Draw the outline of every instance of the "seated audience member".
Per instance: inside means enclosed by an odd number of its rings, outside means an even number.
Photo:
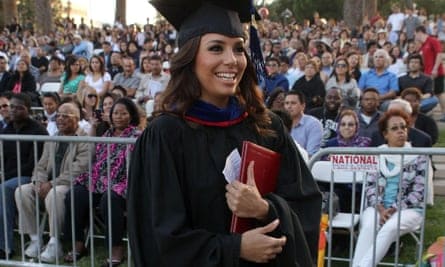
[[[19,185],[30,183],[35,161],[34,156],[36,152],[39,159],[43,149],[43,143],[37,142],[37,151],[34,151],[34,146],[33,142],[20,142],[20,150],[17,152],[17,145],[15,141],[4,141],[3,146],[3,154],[8,156],[4,158],[4,175],[5,181],[0,186],[0,258],[4,259],[8,256],[12,256],[14,245],[13,230],[16,220],[16,205],[14,199],[14,191]],[[37,135],[48,135],[46,129],[38,122],[30,118],[29,114],[31,106],[31,100],[29,96],[21,93],[11,95],[10,104],[10,119],[7,127],[3,129],[2,134]],[[16,165],[20,164],[20,170]],[[22,177],[18,177],[19,171]],[[3,198],[7,201],[3,204]]]
[[[39,254],[42,262],[55,262],[57,258],[62,257],[62,245],[59,241],[60,235],[63,225],[64,213],[65,209],[64,202],[66,192],[69,190],[72,178],[88,170],[89,156],[89,149],[90,145],[87,143],[72,143],[62,142],[60,143],[48,142],[44,145],[43,153],[35,168],[31,179],[32,183],[26,184],[19,187],[15,190],[15,199],[21,224],[19,228],[22,233],[29,235],[31,242],[25,250],[25,255],[32,258],[36,258]],[[80,118],[80,110],[72,103],[64,103],[57,109],[56,120],[58,131],[57,136],[84,136],[88,135],[78,127],[78,122]],[[42,248],[42,237],[38,229],[38,221],[36,224],[36,195],[42,200],[49,215],[49,220],[50,239],[44,251],[40,253],[40,248]],[[52,157],[54,157],[54,166]]]
[[[62,75],[63,73],[63,62],[59,57],[55,56],[54,56],[50,59],[48,67],[48,71],[40,75],[38,82],[40,86],[41,88],[43,84],[48,83],[59,83]]]
[[[6,86],[6,90],[11,92],[15,94],[20,93],[24,93],[30,96],[32,102],[32,106],[40,106],[40,103],[37,91],[36,90],[36,81],[34,77],[30,72],[28,63],[21,59],[18,60],[16,69],[13,73]]]
[[[378,130],[378,121],[380,117],[381,113],[378,109],[380,104],[379,97],[379,93],[377,89],[371,87],[365,89],[362,94],[360,101],[360,108],[357,113],[359,121],[359,136],[372,137],[372,134]]]
[[[123,63],[123,72],[116,74],[116,75],[113,79],[112,83],[113,87],[118,86],[120,86],[124,88],[128,97],[134,98],[135,95],[140,83],[140,78],[135,71],[135,64],[133,59],[129,57],[125,57],[122,61]]]
[[[119,73],[123,72],[122,63],[122,56],[120,52],[116,51],[112,51],[111,54],[110,59],[110,63],[107,68],[108,71],[111,76],[112,79]]]
[[[309,60],[304,67],[304,76],[298,79],[292,87],[292,90],[296,91],[300,91],[304,93],[306,106],[304,111],[308,111],[313,108],[322,106],[324,98],[326,94],[325,86],[323,82],[318,74],[319,70],[318,64],[313,60]]]
[[[285,108],[291,117],[292,121],[292,127],[290,133],[293,139],[305,149],[308,153],[309,157],[316,153],[320,148],[322,137],[323,130],[322,125],[319,120],[318,120],[312,116],[304,114],[305,106],[305,97],[302,92],[298,91],[290,91],[286,93],[284,105]]]
[[[149,59],[150,68],[151,72],[142,76],[138,89],[135,96],[140,104],[145,104],[148,100],[153,99],[155,94],[160,91],[161,92],[165,90],[170,79],[170,75],[164,72],[162,68],[162,58],[156,55],[152,55]]]
[[[266,60],[266,65],[267,75],[264,82],[264,85],[262,85],[264,93],[266,96],[270,95],[273,90],[278,87],[280,87],[287,91],[289,87],[289,82],[286,77],[282,74],[280,72],[280,63],[278,58],[271,57]]]
[[[95,55],[91,57],[88,67],[88,72],[86,75],[85,80],[81,82],[81,87],[87,85],[95,89],[100,98],[106,93],[107,93],[111,86],[111,77],[109,73],[105,69],[105,65],[102,57]]]
[[[61,87],[58,92],[61,97],[67,96],[74,95],[78,92],[80,83],[85,79],[85,76],[82,70],[81,71],[80,63],[77,57],[69,56],[66,60],[65,67],[65,71],[61,78]]]
[[[340,57],[335,60],[334,69],[329,79],[326,84],[327,89],[334,87],[341,89],[342,97],[344,101],[354,103],[351,105],[347,105],[352,108],[356,108],[358,104],[360,95],[360,90],[355,79],[350,76],[349,69],[349,64],[346,58]]]
[[[408,57],[408,63],[407,61],[408,69],[408,73],[405,75],[399,78],[399,87],[400,89],[399,94],[401,95],[405,89],[414,87],[421,91],[421,99],[420,110],[422,113],[426,113],[432,110],[438,103],[438,99],[433,93],[433,82],[431,78],[422,72],[423,66],[423,62],[421,54],[413,54]]]
[[[115,94],[116,95],[120,98],[122,97],[126,97],[127,95],[127,91],[121,86],[114,86],[111,91],[111,93]]]
[[[420,227],[422,222],[422,211],[425,207],[424,198],[425,173],[427,166],[427,155],[405,155],[402,162],[402,155],[380,155],[379,172],[368,173],[366,189],[366,207],[360,219],[360,230],[353,259],[353,267],[370,267],[377,265],[385,255],[391,244],[397,240],[398,236],[411,232]],[[382,117],[379,122],[380,133],[384,136],[386,143],[378,147],[384,149],[388,148],[410,148],[412,144],[408,143],[408,131],[410,120],[408,115],[402,111],[390,109]],[[400,203],[398,199],[399,183],[402,185]],[[377,231],[374,248],[374,230]],[[400,228],[398,228],[399,213],[400,213]],[[374,253],[375,251],[375,265],[373,263]]]
[[[361,136],[359,134],[359,123],[358,116],[354,110],[348,109],[344,109],[340,114],[338,120],[337,132],[337,136],[333,138],[329,139],[324,147],[368,147],[372,141],[369,137]],[[345,212],[351,212],[352,189],[351,184],[337,184],[335,187],[335,191],[339,197],[340,205],[340,211]],[[360,193],[357,189],[356,201],[355,207],[358,209],[360,206]],[[321,191],[329,191],[329,184],[324,186],[326,187]]]
[[[434,119],[424,114],[420,111],[421,101],[421,93],[419,89],[412,87],[414,88],[408,88],[401,93],[401,98],[409,102],[412,108],[411,120],[411,124],[416,128],[426,133],[430,136],[433,146],[437,142],[439,134],[437,124]]]
[[[383,49],[379,49],[373,54],[374,62],[374,67],[367,72],[363,73],[359,81],[359,88],[362,90],[371,87],[378,89],[380,101],[385,107],[384,101],[390,100],[396,97],[397,93],[399,90],[398,80],[396,75],[388,71],[387,68],[389,64],[390,58],[387,52]]]
[[[95,160],[92,165],[92,171],[91,175],[87,172],[82,174],[75,178],[73,192],[68,191],[65,200],[65,218],[64,237],[71,245],[72,237],[75,241],[75,248],[65,256],[65,262],[73,262],[75,256],[78,260],[87,253],[84,244],[84,229],[88,226],[89,208],[89,192],[88,188],[90,176],[93,206],[99,206],[100,212],[104,221],[108,223],[108,216],[111,216],[111,225],[106,223],[106,236],[107,242],[112,237],[112,258],[108,259],[105,266],[107,266],[111,263],[115,266],[121,263],[124,257],[124,248],[122,243],[122,239],[124,234],[126,202],[127,176],[126,159],[129,152],[133,149],[133,145],[128,146],[124,144],[114,144],[108,149],[108,145],[100,143],[96,145],[96,155]],[[139,123],[139,115],[136,106],[133,101],[127,98],[120,98],[114,104],[110,111],[111,117],[111,127],[103,136],[110,137],[120,137],[125,138],[136,137],[140,134],[136,127]],[[112,215],[108,213],[108,199],[110,196]],[[71,210],[71,194],[73,195],[75,206],[74,210]],[[110,159],[110,164],[109,168],[111,171],[109,178],[107,164]],[[72,226],[75,230],[74,237],[72,235]],[[110,195],[108,197],[108,186],[110,186]],[[72,216],[74,216],[74,225],[72,225]],[[108,235],[110,230],[113,235]]]
[[[286,91],[282,88],[280,87],[278,87],[274,89],[266,100],[266,107],[272,110],[285,110],[284,107],[284,100],[286,95]]]
[[[6,87],[8,83],[11,76],[11,74],[8,70],[8,61],[6,57],[2,56],[0,56],[0,92],[2,92],[6,91]]]
[[[0,124],[0,133],[6,128],[10,120],[10,102],[9,100],[11,96],[8,94],[6,93],[4,93],[0,95],[0,113],[1,117]]]
[[[43,94],[43,98],[42,102],[44,110],[44,116],[45,116],[42,121],[45,126],[46,123],[46,128],[50,136],[54,136],[57,132],[58,131],[56,121],[57,109],[60,103],[60,98],[57,93],[52,93],[48,92]]]
[[[410,124],[408,130],[408,140],[413,147],[432,147],[432,142],[430,136],[426,133],[420,130],[415,128]],[[406,101],[402,99],[395,99],[390,102],[388,106],[388,110],[393,109],[401,110],[409,115],[410,117],[412,113],[411,105]],[[379,146],[384,144],[384,137],[381,133],[381,131],[373,132],[371,146]]]
[[[79,90],[77,99],[78,99],[82,106],[83,118],[80,122],[86,126],[82,126],[82,128],[87,130],[85,131],[90,134],[91,132],[91,126],[96,115],[95,112],[97,109],[99,105],[99,98],[96,89],[93,88],[89,86],[87,86],[82,89],[83,90]]]
[[[292,119],[289,114],[286,110],[278,109],[277,110],[273,109],[272,108],[272,112],[279,116],[283,122],[284,125],[289,133],[290,134],[292,127]],[[307,152],[303,147],[299,145],[297,141],[294,138],[294,141],[296,145],[301,156],[305,162],[307,164],[309,161],[309,157]]]
[[[90,133],[93,136],[101,136],[111,127],[110,122],[110,112],[113,105],[115,101],[119,98],[121,98],[116,95],[111,93],[106,93],[103,97],[100,105],[100,109],[96,110],[96,112],[100,112],[100,114],[96,113],[96,116],[94,116],[92,126]]]
[[[291,89],[292,86],[296,81],[299,78],[298,74],[294,69],[290,68],[290,61],[289,57],[285,56],[281,56],[279,57],[280,65],[280,73],[285,76],[288,81],[289,85],[289,88],[285,88],[286,90]]]
[[[342,103],[342,97],[340,89],[334,87],[327,90],[324,103],[322,107],[315,108],[308,111],[308,114],[318,119],[321,123],[323,127],[323,137],[321,143],[322,148],[328,140],[336,136],[337,130],[337,122],[341,107]]]

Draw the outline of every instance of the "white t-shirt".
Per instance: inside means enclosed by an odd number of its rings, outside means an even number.
[[[103,90],[104,83],[108,81],[111,81],[111,77],[109,73],[107,72],[105,72],[103,76],[94,82],[92,74],[88,74],[85,79],[85,82],[90,86],[94,88],[99,95]]]

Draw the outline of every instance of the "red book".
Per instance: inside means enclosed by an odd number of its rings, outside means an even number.
[[[240,182],[247,183],[247,170],[248,166],[251,161],[255,161],[254,172],[255,182],[259,192],[262,196],[275,191],[280,167],[281,154],[261,146],[248,141],[244,141],[243,144],[241,159],[240,178]],[[231,232],[236,233],[242,233],[253,228],[254,219],[248,218],[240,218],[232,214],[231,228]]]

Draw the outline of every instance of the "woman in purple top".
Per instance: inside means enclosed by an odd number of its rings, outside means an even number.
[[[127,158],[129,154],[133,149],[133,145],[117,144],[119,143],[107,144],[99,143],[96,147],[95,159],[92,165],[91,172],[84,173],[78,176],[75,180],[72,192],[68,192],[65,201],[66,208],[65,219],[65,237],[70,243],[72,233],[71,216],[74,216],[75,238],[75,248],[65,256],[65,262],[74,262],[74,256],[77,260],[85,255],[86,249],[84,245],[84,229],[88,226],[89,218],[89,195],[91,190],[93,206],[99,208],[101,216],[106,226],[107,244],[109,238],[108,234],[111,226],[112,240],[111,239],[112,248],[112,258],[107,260],[103,266],[109,266],[109,261],[114,266],[120,264],[124,257],[124,248],[122,243],[122,239],[125,231],[125,222],[127,179]],[[139,124],[139,117],[137,108],[133,101],[127,98],[121,98],[116,101],[111,109],[110,114],[111,128],[105,132],[104,137],[117,137],[128,138],[140,136],[136,126]],[[108,198],[111,198],[111,225],[108,224]],[[71,194],[73,198],[75,210],[71,212]]]
[[[346,109],[340,113],[338,121],[337,136],[328,140],[325,147],[368,147],[371,142],[370,138],[358,135],[359,125],[359,121],[356,113],[350,109]],[[340,211],[345,212],[350,212],[352,205],[352,184],[336,184],[334,189],[339,198]],[[360,188],[356,188],[356,197],[355,208],[358,212],[360,205],[360,196],[361,192]],[[329,191],[329,184],[321,184],[320,186],[322,191]]]

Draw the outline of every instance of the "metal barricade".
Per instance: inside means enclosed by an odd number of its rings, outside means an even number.
[[[320,159],[330,155],[401,155],[401,163],[406,155],[425,155],[427,159],[427,164],[431,164],[431,155],[445,155],[445,148],[390,148],[382,150],[381,148],[362,148],[352,147],[348,148],[332,147],[321,150],[313,156],[308,164],[310,171]],[[413,233],[409,233],[414,237],[417,243],[416,255],[412,262],[399,262],[400,250],[399,252],[400,238],[400,227],[401,213],[398,211],[397,226],[398,231],[396,243],[394,260],[391,262],[375,262],[376,252],[375,245],[373,251],[373,266],[419,266],[415,264],[421,263],[424,246],[424,236],[426,213],[426,203],[424,203],[424,207],[421,211],[422,221],[420,228]],[[325,266],[330,267],[334,261],[342,261],[349,264],[340,266],[352,266],[353,251],[350,252],[348,257],[336,257],[332,256],[332,248],[331,244],[333,240],[332,233],[332,220],[330,220],[328,229],[327,243],[328,241],[328,250],[325,257]],[[423,201],[426,202],[428,198],[428,193],[432,180],[428,179],[429,171],[427,167],[424,179],[424,192]],[[331,175],[330,188],[330,196],[332,197],[334,178],[334,170],[328,174]],[[398,189],[397,198],[398,206],[397,210],[400,210],[401,194]],[[350,235],[350,249],[354,248],[354,237]],[[374,238],[373,244],[376,243],[377,232],[374,228]],[[374,224],[377,225],[377,212],[374,213]],[[333,208],[331,204],[328,211],[332,216]],[[400,189],[402,179],[399,179],[399,187]],[[352,226],[354,217],[350,217]],[[354,172],[354,184],[356,175]],[[366,176],[363,183],[366,184]],[[366,199],[366,193],[362,196]],[[353,193],[352,198],[356,196]],[[329,202],[332,203],[332,198]]]
[[[52,144],[61,143],[68,143],[68,149],[73,149],[76,144],[83,143],[88,144],[89,149],[88,154],[89,161],[88,168],[84,171],[88,172],[88,188],[92,185],[91,177],[93,162],[93,157],[96,152],[96,144],[106,144],[106,152],[110,152],[115,144],[120,144],[125,145],[126,154],[125,163],[126,170],[128,178],[128,168],[130,160],[129,147],[135,143],[136,138],[101,137],[73,136],[74,137],[58,136],[53,137],[47,136],[21,135],[0,135],[0,170],[1,174],[0,195],[0,205],[3,226],[8,226],[7,206],[2,204],[11,203],[11,192],[16,191],[19,196],[19,201],[23,201],[22,185],[29,184],[31,179],[22,176],[21,170],[20,145],[24,142],[32,142],[34,150],[27,153],[34,153],[34,166],[37,166],[39,160],[37,149],[38,145],[44,142],[48,142]],[[15,254],[11,259],[7,253],[5,261],[0,259],[0,266],[99,266],[104,262],[106,258],[111,258],[112,239],[113,241],[111,230],[112,226],[111,217],[113,210],[111,206],[111,190],[109,185],[107,187],[106,197],[108,220],[102,222],[109,225],[109,232],[100,234],[95,233],[95,218],[98,217],[93,206],[93,194],[89,189],[88,226],[87,236],[88,240],[84,242],[88,245],[89,255],[84,258],[81,262],[75,261],[72,263],[64,263],[63,258],[57,257],[55,262],[51,263],[43,263],[40,254],[36,258],[30,259],[25,256],[25,252],[27,235],[21,232],[19,226],[22,224],[20,215],[14,224],[18,224],[14,231],[20,234],[14,234],[13,238],[18,244],[12,247],[7,238],[8,231],[7,227],[2,228],[0,224],[0,235],[3,235],[5,244],[0,249],[14,250]],[[9,180],[5,181],[5,158],[9,156],[3,152],[3,147],[4,142],[15,142],[17,154],[17,181],[19,186],[12,189],[6,185]],[[63,234],[62,229],[58,229],[59,227],[58,218],[63,218],[57,215],[57,208],[54,208],[55,212],[55,216],[41,215],[41,209],[43,202],[35,191],[35,222],[38,236],[42,237],[45,227],[42,223],[52,220],[53,228],[56,235],[55,238],[60,241]],[[75,229],[74,216],[75,204],[73,200],[73,182],[76,177],[72,173],[72,163],[68,169],[70,180],[69,190],[65,197],[70,197],[71,223],[72,227],[71,232],[71,241],[55,242],[56,250],[62,249],[58,247],[63,245],[62,256],[68,251],[71,246],[74,250],[75,244]],[[52,168],[51,172],[53,181],[55,178],[55,157],[56,153],[54,144],[51,149],[51,156]],[[106,246],[96,246],[94,238],[99,237],[104,238],[104,234],[109,236]],[[110,167],[111,160],[110,153],[107,153],[106,164],[101,168],[106,168],[107,178],[109,178],[112,171]],[[127,254],[123,266],[131,266],[131,255],[129,243],[127,242]],[[58,186],[53,186],[51,197],[49,192],[46,198],[53,197],[52,203],[56,203],[59,199],[57,197],[57,190]],[[38,245],[41,253],[44,242]],[[123,241],[129,241],[125,237]]]

